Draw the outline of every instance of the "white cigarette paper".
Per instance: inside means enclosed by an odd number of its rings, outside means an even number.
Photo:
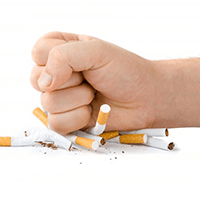
[[[156,138],[148,137],[146,145],[149,146],[156,148],[162,149],[165,150],[173,150],[175,146],[176,145],[172,142],[167,142],[163,140],[158,139]]]
[[[122,135],[125,134],[145,134],[150,137],[168,137],[169,135],[169,133],[168,129],[158,128],[154,129],[146,129],[136,130],[130,131],[124,132],[126,131],[122,131],[118,132]]]
[[[100,109],[96,123],[95,127],[86,130],[87,132],[92,134],[94,135],[98,135],[104,132],[104,131],[106,127],[106,123],[108,119],[109,114],[111,109],[109,105],[105,104],[103,104],[100,108]]]

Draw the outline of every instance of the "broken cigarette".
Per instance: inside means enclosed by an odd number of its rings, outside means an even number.
[[[77,144],[81,146],[89,148],[95,150],[97,150],[98,146],[99,146],[97,142],[94,140],[84,138],[75,136],[71,134],[68,134],[68,135],[64,137],[65,136],[60,136],[62,135],[55,133],[59,136],[63,137],[64,139]],[[48,122],[47,115],[39,108],[37,108],[33,110],[33,114],[47,127],[48,127]]]
[[[105,104],[103,104],[100,108],[100,109],[97,119],[95,127],[92,128],[87,130],[86,131],[94,135],[98,135],[104,132],[108,118],[109,114],[111,109],[109,105]]]
[[[105,132],[99,135],[101,137],[105,139],[106,140],[108,140],[115,137],[119,136],[119,132],[118,131],[114,131],[112,132]]]
[[[34,145],[36,140],[38,140],[38,142],[41,138],[39,140],[39,135],[37,134],[36,133],[33,137],[33,135],[29,137],[0,137],[0,146],[25,146]]]
[[[156,148],[157,148],[165,150],[173,150],[175,146],[175,143],[171,142],[167,142],[156,138],[148,137],[146,145]]]
[[[66,138],[72,142],[73,143],[75,143],[79,145],[93,150],[97,150],[99,146],[98,142],[94,140],[87,138],[80,137],[72,134],[69,134],[64,137]]]
[[[120,143],[125,144],[145,144],[147,141],[147,136],[144,134],[129,134],[125,135],[121,135],[108,140],[110,142]]]
[[[99,145],[104,145],[106,142],[107,141],[103,138],[95,135],[89,134],[83,131],[76,131],[72,133],[77,136],[86,138],[91,139],[97,141]]]
[[[27,132],[28,136],[24,137],[0,137],[0,146],[29,146],[39,142],[54,142],[55,144],[60,146],[68,150],[70,150],[71,146],[71,142],[66,139],[62,136],[48,129],[41,129],[39,130],[30,130]]]
[[[123,134],[121,135],[126,134],[145,134],[150,137],[167,137],[169,136],[169,132],[167,128],[165,129],[155,128],[157,129],[146,129],[136,130],[130,131],[124,132],[126,131],[120,131],[120,134]]]

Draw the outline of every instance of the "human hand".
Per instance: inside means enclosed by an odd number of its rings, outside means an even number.
[[[93,37],[82,35],[54,32],[45,35],[38,40],[32,50],[32,57],[36,65],[33,69],[31,75],[31,83],[34,88],[42,92],[41,99],[42,106],[49,114],[48,119],[50,128],[59,133],[64,134],[83,128],[88,128],[94,126],[98,114],[99,108],[102,104],[106,103],[111,106],[111,112],[107,123],[106,130],[131,130],[135,129],[148,128],[152,127],[155,118],[157,101],[156,100],[156,89],[158,86],[157,79],[157,75],[152,61],[147,60],[135,54],[115,45]]]

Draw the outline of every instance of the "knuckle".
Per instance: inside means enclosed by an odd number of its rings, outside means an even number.
[[[50,113],[56,112],[55,111],[55,104],[56,106],[55,99],[53,93],[54,92],[43,92],[41,95],[41,104],[44,110]]]
[[[59,47],[55,47],[50,50],[49,55],[51,59],[52,60],[53,60],[54,65],[57,66],[61,63],[65,62],[66,57],[63,52]]]
[[[100,51],[104,51],[105,47],[105,42],[103,40],[97,39],[95,41],[97,47]]]
[[[31,72],[30,77],[30,81],[31,85],[35,88],[36,82],[37,82],[37,78],[35,74],[36,73]]]
[[[85,84],[84,87],[85,91],[84,91],[86,98],[86,103],[88,103],[88,104],[93,100],[94,96],[94,91],[89,85]]]
[[[60,123],[60,121],[57,115],[55,115],[49,114],[48,118],[48,122],[50,127],[53,131],[60,132],[60,128],[58,127],[62,127]]]
[[[80,120],[82,123],[82,127],[86,126],[89,122],[91,117],[91,114],[89,109],[88,106],[84,106],[80,109],[82,109],[82,113],[81,111],[82,115],[80,115],[81,120]]]
[[[36,43],[33,47],[31,53],[31,54],[33,61],[39,65],[45,64],[41,62],[42,58],[43,51],[43,47],[40,45]]]

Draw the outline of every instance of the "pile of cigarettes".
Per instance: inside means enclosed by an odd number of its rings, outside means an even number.
[[[109,115],[111,109],[109,105],[103,104],[100,108],[95,127],[82,131],[79,130],[63,136],[55,132],[48,128],[48,116],[38,107],[33,110],[33,114],[46,126],[44,129],[26,131],[25,137],[0,137],[0,146],[30,146],[38,143],[42,144],[49,143],[53,144],[53,147],[61,147],[70,150],[73,144],[79,145],[89,149],[96,150],[107,142],[126,144],[141,144],[160,149],[167,150],[173,150],[175,146],[174,142],[169,143],[164,140],[159,139],[156,137],[168,137],[169,135],[168,129],[148,129],[129,131],[127,132],[123,131],[105,132],[106,125]]]

